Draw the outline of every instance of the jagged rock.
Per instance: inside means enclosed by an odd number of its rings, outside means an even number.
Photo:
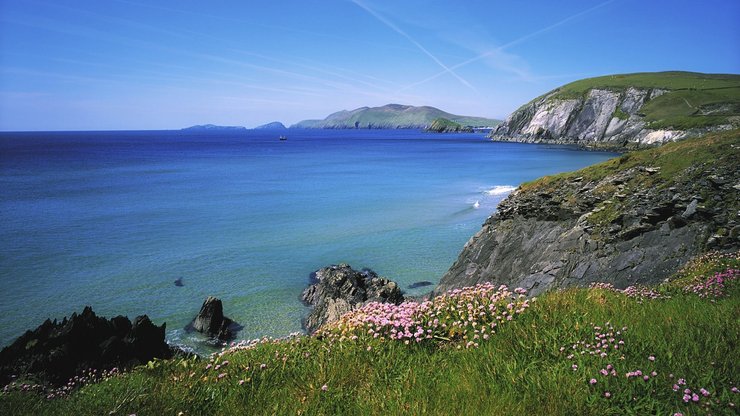
[[[304,320],[304,326],[309,333],[316,331],[321,325],[338,320],[342,315],[369,302],[387,302],[397,304],[403,302],[404,298],[400,289],[396,283],[378,275],[372,271],[367,269],[356,271],[346,264],[340,264],[319,269],[314,273],[312,278],[315,282],[303,291],[301,298],[308,305],[313,306],[312,310]]]
[[[229,318],[224,316],[222,301],[210,295],[204,302],[198,314],[190,324],[185,328],[188,330],[195,330],[222,341],[227,341],[233,339],[236,333],[241,327]]]
[[[12,344],[0,351],[0,384],[7,384],[13,375],[27,375],[36,379],[40,382],[55,385],[61,385],[80,372],[92,368],[100,370],[145,363],[154,358],[170,358],[173,352],[165,341],[165,324],[155,326],[146,315],[137,317],[132,324],[127,317],[119,316],[109,319],[97,316],[88,305],[81,314],[73,313],[69,319],[65,317],[61,322],[47,320],[34,330],[29,330]]]
[[[457,259],[440,281],[432,294],[440,294],[451,289],[489,282],[527,289],[532,296],[552,288],[584,286],[597,281],[609,282],[620,288],[635,284],[654,284],[667,278],[692,257],[709,249],[736,250],[740,245],[736,223],[740,215],[740,204],[737,191],[728,186],[703,186],[702,179],[713,176],[729,184],[740,182],[740,172],[736,166],[740,150],[727,144],[740,140],[737,135],[729,135],[712,150],[714,156],[702,166],[689,166],[666,177],[657,174],[658,169],[647,169],[640,166],[611,168],[610,172],[595,177],[585,186],[580,172],[553,180],[536,182],[518,190],[499,204],[497,212],[487,219],[480,231],[468,241]],[[615,183],[624,188],[616,196],[614,191]],[[707,206],[699,205],[703,194]],[[659,148],[646,152],[659,154]],[[651,155],[644,160],[655,160]]]
[[[696,213],[698,204],[698,201],[695,197],[687,207],[683,213],[681,215],[682,217],[687,219],[694,215]]]

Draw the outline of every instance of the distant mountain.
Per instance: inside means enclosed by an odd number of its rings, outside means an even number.
[[[203,125],[196,125],[187,127],[180,130],[187,131],[214,131],[225,130],[229,131],[240,130],[246,130],[246,128],[242,126],[224,126],[209,124]]]
[[[291,126],[291,128],[354,129],[424,129],[430,127],[435,119],[443,118],[464,126],[477,127],[494,127],[501,123],[501,120],[476,117],[463,116],[451,114],[430,106],[423,106],[419,107],[395,104],[390,104],[380,107],[363,107],[349,111],[345,110],[334,113],[322,120],[305,120]]]
[[[275,122],[272,122],[255,127],[254,126],[255,131],[257,129],[271,130],[280,129],[286,129],[286,126],[282,123],[277,121],[273,121]]]

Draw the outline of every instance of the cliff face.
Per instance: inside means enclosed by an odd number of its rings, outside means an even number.
[[[740,171],[736,168],[740,155],[740,131],[736,130],[628,154],[577,172],[549,177],[522,186],[499,205],[498,211],[485,222],[482,229],[468,241],[458,258],[435,289],[435,293],[488,281],[527,289],[533,296],[551,288],[588,285],[592,282],[610,282],[621,288],[631,285],[656,283],[672,274],[693,256],[711,249],[737,249],[740,245],[740,223],[739,210]]]
[[[621,75],[582,80],[561,87],[523,106],[510,115],[507,120],[492,131],[490,137],[497,141],[510,141],[540,143],[573,144],[590,147],[613,148],[638,148],[701,135],[710,131],[725,130],[737,127],[740,113],[740,76],[671,72]]]
[[[499,141],[519,141],[524,142],[592,145],[604,144],[608,147],[638,146],[643,145],[659,144],[684,138],[693,132],[669,129],[648,129],[639,110],[650,100],[665,93],[663,89],[647,89],[629,88],[625,91],[619,92],[600,89],[591,89],[585,97],[562,99],[553,98],[555,93],[549,94],[517,110],[508,119],[492,132],[491,137]]]

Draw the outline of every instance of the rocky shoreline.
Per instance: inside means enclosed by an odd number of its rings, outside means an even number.
[[[594,282],[605,282],[619,288],[637,284],[658,284],[696,255],[712,250],[729,251],[740,249],[740,171],[736,164],[740,151],[740,135],[735,131],[711,135],[625,155],[580,171],[547,177],[521,186],[501,203],[479,232],[468,241],[458,258],[431,293],[435,295],[451,290],[486,282],[525,289],[531,297],[550,289],[589,285]],[[30,377],[43,384],[59,386],[74,376],[92,368],[102,370],[133,367],[157,358],[167,359],[182,352],[165,343],[165,324],[156,327],[145,314],[132,320],[121,315],[110,319],[97,316],[89,306],[82,311],[60,321],[47,320],[34,330],[30,330],[0,352],[0,384],[6,384],[20,377]],[[301,294],[301,300],[312,308],[302,323],[310,335],[323,325],[372,302],[399,304],[412,298],[404,295],[398,284],[368,269],[356,270],[345,263],[319,269],[312,273],[310,284]],[[241,326],[224,315],[223,304],[219,299],[208,297],[188,328],[205,334],[216,345],[234,339]],[[422,287],[432,284],[425,280],[409,287]]]

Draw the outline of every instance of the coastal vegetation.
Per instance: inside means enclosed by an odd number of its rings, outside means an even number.
[[[740,304],[740,259],[737,253],[721,255],[713,253],[695,259],[662,285],[618,290],[607,284],[586,288],[551,291],[535,299],[525,299],[523,291],[483,285],[454,291],[429,301],[393,305],[372,303],[323,328],[315,336],[294,336],[279,340],[264,339],[236,344],[210,357],[152,361],[129,372],[88,373],[53,391],[16,381],[0,394],[0,414],[182,414],[476,414],[734,414],[739,401],[737,347],[740,325],[735,317]]]

